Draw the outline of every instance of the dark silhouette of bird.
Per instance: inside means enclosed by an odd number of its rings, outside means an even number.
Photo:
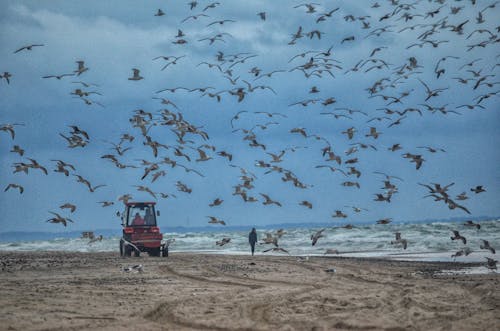
[[[455,236],[451,237],[450,236],[451,240],[462,240],[463,244],[466,244],[467,241],[465,237],[461,236],[457,230],[454,230],[452,231],[454,235]]]
[[[299,205],[306,207],[309,209],[312,209],[313,206],[312,203],[306,200],[304,200],[300,202]]]
[[[213,202],[208,205],[211,207],[218,206],[222,204],[224,200],[220,199],[221,198],[216,198]]]
[[[322,229],[318,231],[312,235],[311,234],[312,246],[316,245],[317,241],[322,237],[324,237],[324,235],[322,234],[325,229]]]
[[[217,224],[226,225],[226,222],[217,218],[213,216],[206,216],[211,219],[210,220],[208,223],[211,224]]]
[[[77,207],[73,204],[70,203],[66,203],[58,207],[61,209],[69,209],[72,214],[76,209]]]
[[[478,186],[477,186],[473,188],[472,188],[469,190],[477,194],[484,192],[485,192],[487,191],[483,188],[484,187],[480,185]]]
[[[79,76],[83,73],[89,70],[89,68],[87,67],[85,67],[85,65],[84,61],[80,60],[75,62],[78,64],[78,68],[73,72],[78,76]]]
[[[487,268],[491,270],[496,270],[497,268],[497,262],[499,261],[486,257],[484,258],[487,260],[486,265]]]
[[[376,223],[379,224],[388,224],[392,222],[392,218],[386,218],[378,220],[377,221]]]
[[[46,221],[46,222],[55,223],[60,223],[64,225],[66,227],[68,222],[74,223],[72,222],[74,221],[66,217],[62,217],[60,214],[50,211],[48,212],[54,215],[54,216]]]
[[[466,221],[463,225],[469,227],[475,227],[479,230],[481,227],[481,225],[477,223],[475,223],[471,220]]]
[[[160,9],[158,9],[154,16],[161,17],[159,16],[163,16],[166,14]]]
[[[34,47],[40,47],[45,45],[43,44],[30,44],[32,45],[27,45],[20,48],[13,52],[16,53],[17,53],[23,50],[31,51],[33,48]]]
[[[216,245],[221,246],[221,247],[227,244],[231,241],[231,238],[225,237],[224,238],[220,239],[222,240],[216,241]]]
[[[480,246],[480,249],[484,249],[489,250],[492,254],[496,254],[496,252],[494,248],[490,246],[490,245],[489,241],[482,239],[482,243],[483,242]]]
[[[133,72],[133,76],[128,78],[128,80],[136,81],[144,79],[141,75],[140,77],[140,70],[135,68],[132,69]]]
[[[22,186],[18,184],[15,184],[12,183],[8,184],[4,190],[4,192],[5,192],[12,188],[14,189],[18,189],[20,194],[21,194],[25,191],[24,190],[23,186]]]
[[[4,72],[1,76],[0,74],[0,79],[2,78],[6,80],[7,84],[10,84],[10,77],[12,77],[12,74],[8,72]]]
[[[401,244],[404,250],[405,249],[406,251],[407,245],[407,240],[402,238],[400,232],[396,232],[395,235],[395,240],[391,241],[391,244]]]

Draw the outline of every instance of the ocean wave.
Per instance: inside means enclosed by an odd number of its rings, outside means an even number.
[[[375,256],[395,254],[424,254],[437,253],[448,256],[467,246],[477,256],[482,256],[486,252],[479,247],[483,240],[488,240],[492,246],[500,249],[500,220],[481,222],[481,229],[465,226],[461,223],[403,224],[373,225],[360,226],[349,229],[338,227],[327,227],[323,232],[323,236],[314,247],[309,237],[319,229],[301,228],[285,229],[285,233],[279,240],[279,246],[287,250],[293,255],[321,255],[328,249],[335,249],[342,254],[360,254],[364,256]],[[224,254],[249,254],[248,233],[241,231],[226,231],[222,229],[216,232],[204,232],[170,233],[166,235],[165,239],[172,238],[176,240],[169,249],[173,252],[208,252]],[[56,238],[45,240],[6,242],[0,243],[0,251],[66,251],[89,252],[118,252],[120,236],[106,237],[101,241],[90,243],[88,239],[78,238]],[[395,232],[401,232],[403,238],[407,239],[408,245],[405,251],[401,245],[391,244],[395,237]],[[467,238],[467,245],[460,242],[451,240],[452,230],[457,230]],[[214,243],[224,237],[231,238],[231,242],[223,247],[218,246]],[[272,233],[279,229],[257,230],[259,239],[265,238],[265,233]],[[257,244],[256,250],[260,252],[272,246]]]

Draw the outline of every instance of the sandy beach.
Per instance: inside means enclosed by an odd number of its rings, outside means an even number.
[[[167,258],[122,258],[116,253],[0,252],[1,271],[0,276],[0,329],[7,330],[312,330],[500,330],[500,276],[496,273],[473,275],[440,274],[440,270],[451,270],[479,266],[453,263],[402,262],[365,259],[312,257],[308,259],[286,256],[241,256],[174,253]],[[138,264],[143,265],[143,272],[132,271],[127,272],[122,269]]]

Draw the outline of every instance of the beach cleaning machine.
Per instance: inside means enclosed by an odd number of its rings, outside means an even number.
[[[123,256],[140,256],[140,252],[146,252],[151,256],[168,256],[168,245],[162,242],[163,236],[157,224],[156,216],[159,216],[159,211],[155,211],[155,202],[126,202],[124,212],[117,215],[121,216],[123,230],[120,242],[120,255]]]

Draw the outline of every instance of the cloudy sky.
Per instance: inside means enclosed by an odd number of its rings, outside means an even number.
[[[65,230],[88,230],[120,227],[115,211],[123,209],[119,196],[130,193],[135,201],[157,200],[161,226],[204,226],[212,215],[231,225],[255,225],[302,222],[330,222],[334,225],[370,222],[389,217],[397,222],[500,214],[499,97],[500,84],[496,75],[500,67],[499,34],[500,8],[492,1],[418,1],[410,5],[381,1],[328,1],[311,4],[288,1],[193,1],[86,1],[2,1],[0,5],[0,74],[0,127],[16,123],[14,140],[8,130],[0,131],[0,184],[3,190],[10,184],[22,185],[24,193],[13,187],[0,194],[1,231],[25,230],[62,231],[63,225],[47,223],[53,211],[73,220]],[[449,185],[448,197],[470,211],[470,215],[460,208],[450,209],[444,201],[435,201],[419,183]],[[71,137],[71,126],[76,126],[90,135],[85,147],[70,147],[62,136]],[[259,201],[246,203],[240,195],[234,195],[235,187],[243,184],[242,168],[254,179],[242,190]],[[390,195],[383,182],[387,177],[376,172],[386,173],[397,188],[389,203],[374,201],[376,194]],[[48,170],[48,176],[38,169],[14,173],[16,163],[31,164],[30,157]],[[62,160],[75,166],[66,177],[52,160]],[[404,154],[420,155],[425,160],[419,170]],[[90,192],[86,185],[77,181],[78,174],[94,185],[107,185]],[[102,155],[114,155],[120,164],[134,166],[121,169]],[[156,158],[146,139],[162,144]],[[176,136],[188,125],[200,134],[186,132],[182,142]],[[340,164],[321,152],[329,145],[329,151],[340,157]],[[142,180],[146,167],[143,160],[158,165]],[[58,208],[67,202],[77,206],[75,213]],[[77,61],[83,61],[87,70],[76,76]],[[263,193],[281,204],[264,205]],[[133,67],[139,69],[142,80],[131,80]],[[119,156],[112,144],[131,149]],[[487,191],[476,194],[469,189],[481,184]],[[148,187],[156,196],[137,190],[137,185]],[[189,193],[179,191],[178,181],[193,191]],[[368,136],[371,126],[381,133],[378,137]],[[201,162],[198,148],[212,159]],[[209,207],[216,197],[225,201],[219,206]],[[123,134],[134,136],[133,142],[119,140]],[[15,144],[24,150],[24,156],[12,151]],[[177,162],[175,167],[162,162],[166,157]],[[231,161],[217,153],[224,151],[233,155]],[[100,201],[115,202],[111,207],[101,207]],[[332,218],[338,209],[348,217]],[[467,200],[456,200],[456,196],[465,191]],[[401,150],[391,151],[389,147],[400,143]],[[285,151],[277,163],[270,154],[278,155]],[[312,209],[300,204],[303,200],[312,203]],[[344,132],[353,127],[352,140]],[[144,123],[146,137],[136,122]],[[32,44],[42,45],[16,51]],[[305,130],[307,137],[293,131]],[[254,135],[255,142],[243,138]],[[363,209],[355,213],[353,206]]]

